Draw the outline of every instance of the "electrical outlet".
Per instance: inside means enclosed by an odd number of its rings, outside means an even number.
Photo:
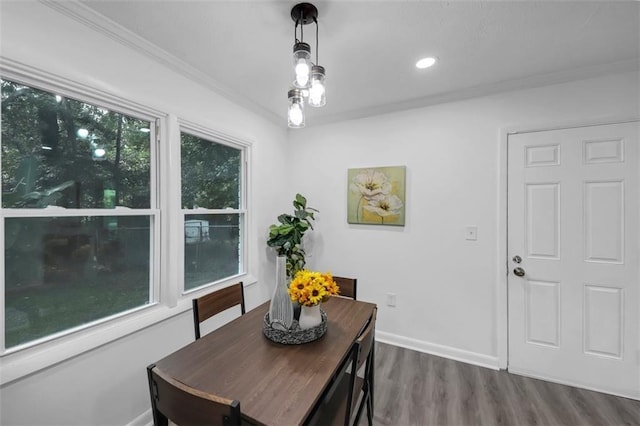
[[[396,294],[394,293],[387,293],[387,306],[394,307],[396,306]]]

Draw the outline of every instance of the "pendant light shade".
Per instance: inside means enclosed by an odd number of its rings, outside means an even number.
[[[324,67],[318,65],[314,65],[311,69],[311,73],[309,93],[309,105],[315,107],[323,107],[326,103],[325,73]]]
[[[294,85],[298,88],[309,88],[309,83],[311,68],[311,50],[309,44],[302,42],[298,42],[294,44],[293,51],[293,60],[295,75]]]
[[[293,128],[301,128],[305,126],[304,105],[304,101],[301,90],[297,89],[291,89],[288,93],[288,127]]]

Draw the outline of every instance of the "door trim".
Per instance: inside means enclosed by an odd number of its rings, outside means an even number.
[[[499,369],[508,370],[509,363],[508,350],[508,251],[508,182],[507,178],[508,172],[508,141],[510,135],[556,130],[561,130],[574,128],[616,124],[640,121],[640,116],[605,120],[588,120],[534,123],[536,122],[500,127],[498,184],[497,247],[498,255],[496,269],[498,277],[496,299],[497,307],[496,316],[497,320],[496,327],[498,363]]]

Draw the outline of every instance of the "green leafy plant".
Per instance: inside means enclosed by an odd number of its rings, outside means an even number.
[[[293,200],[294,214],[281,214],[278,218],[279,224],[272,224],[269,228],[269,237],[267,241],[267,245],[276,249],[278,254],[287,257],[287,277],[293,277],[299,271],[304,269],[306,262],[305,257],[306,253],[302,247],[302,239],[306,231],[313,228],[312,223],[315,219],[313,214],[319,211],[307,205],[307,199],[300,194],[296,194],[295,200]]]

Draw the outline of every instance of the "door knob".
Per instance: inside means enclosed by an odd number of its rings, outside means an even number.
[[[519,277],[523,277],[525,275],[525,271],[524,269],[520,267],[516,267],[513,271],[515,275]]]

